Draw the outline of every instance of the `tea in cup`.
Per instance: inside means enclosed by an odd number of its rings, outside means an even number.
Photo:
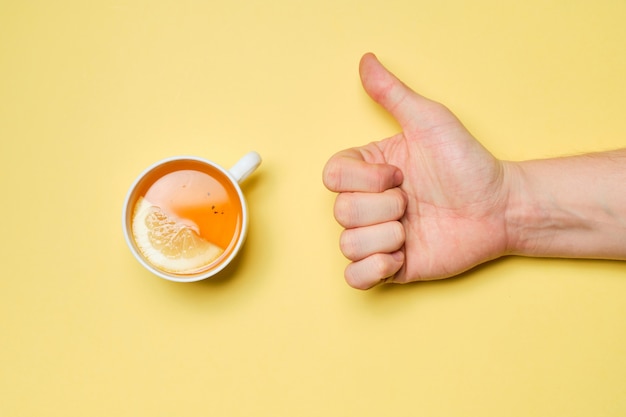
[[[150,166],[135,180],[125,199],[123,214],[123,228],[126,241],[136,259],[145,267],[156,275],[169,280],[181,282],[192,282],[213,276],[225,268],[235,257],[245,241],[248,225],[248,209],[239,183],[246,179],[261,163],[261,157],[255,152],[250,152],[228,170],[213,162],[199,157],[182,156],[165,159]]]

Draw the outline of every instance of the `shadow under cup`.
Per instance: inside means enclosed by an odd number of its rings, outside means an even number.
[[[231,173],[213,162],[197,157],[174,157],[156,163],[140,174],[128,192],[124,205],[123,226],[126,241],[136,259],[146,268],[156,275],[167,280],[182,282],[193,282],[215,275],[226,267],[238,253],[246,237],[248,222],[248,214],[245,199],[237,180]],[[133,229],[133,218],[136,208],[142,200],[180,219],[191,221],[199,235],[222,248],[223,252],[215,260],[196,270],[181,272],[173,272],[165,270],[151,263],[143,253],[134,236]]]

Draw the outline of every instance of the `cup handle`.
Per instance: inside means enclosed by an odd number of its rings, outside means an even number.
[[[230,174],[235,178],[238,183],[243,182],[261,163],[261,157],[257,152],[253,151],[246,154],[233,166],[229,170]]]

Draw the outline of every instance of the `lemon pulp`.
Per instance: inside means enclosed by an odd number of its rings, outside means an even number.
[[[224,252],[222,248],[202,238],[197,232],[197,227],[192,222],[179,220],[170,216],[158,207],[153,205],[141,196],[135,206],[132,222],[132,228],[134,239],[143,256],[154,266],[167,272],[181,274],[188,274],[198,272],[212,263]]]

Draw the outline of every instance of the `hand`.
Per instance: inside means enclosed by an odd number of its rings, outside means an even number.
[[[351,262],[345,270],[345,277],[349,285],[363,290],[382,282],[406,283],[411,281],[440,279],[458,274],[478,264],[505,254],[508,246],[505,217],[508,197],[507,182],[507,164],[496,159],[476,140],[447,108],[414,92],[383,67],[374,55],[368,54],[361,59],[360,74],[363,86],[370,97],[385,108],[400,124],[402,132],[385,140],[342,151],[331,157],[324,168],[323,181],[328,189],[338,193],[334,209],[335,219],[345,228],[340,237],[340,249]]]

